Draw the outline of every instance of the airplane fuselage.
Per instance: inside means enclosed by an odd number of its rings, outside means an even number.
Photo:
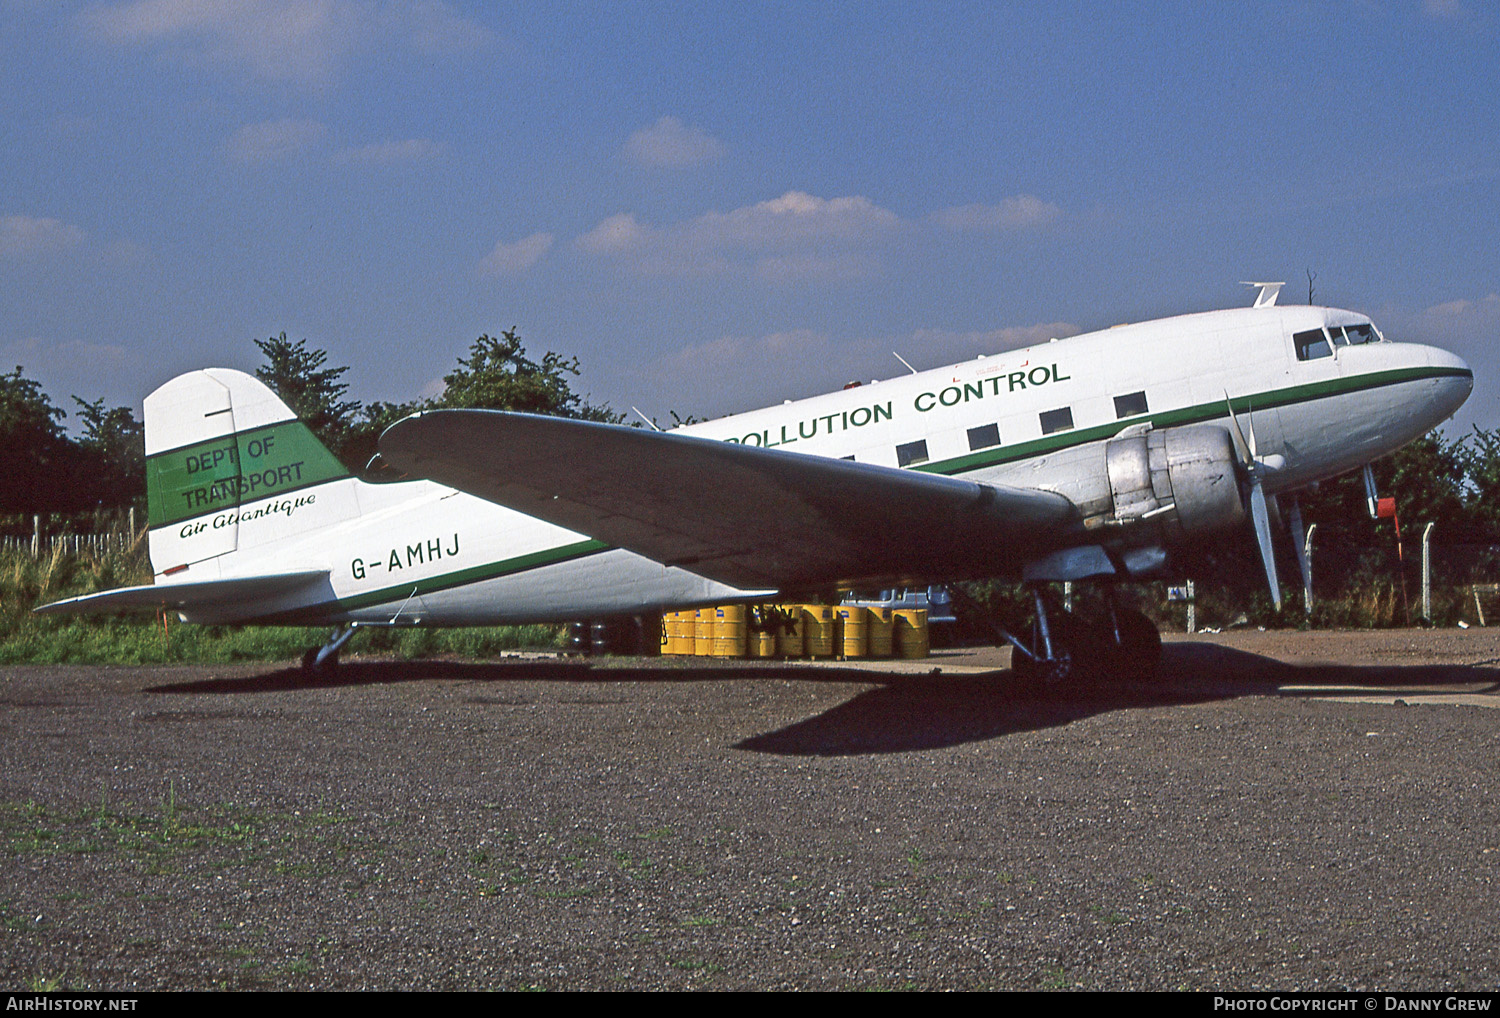
[[[1454,412],[1472,388],[1472,374],[1459,358],[1430,346],[1382,341],[1364,316],[1320,307],[1271,307],[1210,312],[1116,327],[689,426],[679,434],[1060,493],[1079,507],[1080,520],[1102,519],[1118,511],[1105,447],[1123,431],[1163,430],[1200,425],[1228,428],[1230,407],[1253,435],[1268,492],[1290,491],[1359,467],[1427,432]],[[321,486],[314,501],[284,509],[324,525],[277,539],[280,515],[247,504],[152,537],[159,584],[174,561],[193,561],[193,576],[235,576],[240,570],[327,568],[326,587],[188,615],[193,621],[416,622],[439,625],[501,624],[637,613],[769,595],[715,582],[426,480],[374,485],[348,477]],[[227,553],[236,543],[256,544],[254,564]]]

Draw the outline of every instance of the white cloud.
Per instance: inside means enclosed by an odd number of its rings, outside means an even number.
[[[1020,229],[1047,224],[1060,215],[1059,207],[1031,195],[1019,195],[1003,199],[995,204],[970,204],[941,210],[932,214],[932,220],[944,228],[957,231],[999,231]]]
[[[536,264],[552,246],[555,237],[550,233],[539,232],[513,243],[499,242],[489,254],[477,265],[480,276],[491,277],[522,272]]]
[[[323,140],[326,128],[317,121],[301,119],[282,119],[248,125],[235,132],[226,143],[225,152],[234,161],[246,163],[284,162],[312,148]]]
[[[708,212],[689,224],[685,235],[695,243],[709,248],[735,246],[753,248],[811,245],[828,242],[856,243],[872,239],[878,234],[899,224],[899,217],[862,196],[853,196],[824,199],[799,191],[791,191],[778,198],[724,213]]]
[[[1423,313],[1423,317],[1436,321],[1462,321],[1467,322],[1490,319],[1500,313],[1500,294],[1492,293],[1479,300],[1458,299],[1429,307]]]
[[[823,198],[795,189],[776,198],[724,212],[710,211],[679,223],[653,225],[626,211],[609,217],[578,239],[579,246],[589,253],[613,256],[639,271],[668,274],[703,275],[740,271],[773,281],[854,279],[880,274],[882,248],[895,238],[923,230],[1002,232],[1041,227],[1061,215],[1059,207],[1030,195],[1019,195],[994,204],[975,204],[941,210],[921,220],[907,220],[862,195]]]
[[[726,149],[722,142],[696,127],[689,127],[675,116],[664,116],[652,126],[634,131],[625,144],[624,151],[628,159],[643,166],[663,168],[676,168],[700,165],[720,158]]]
[[[153,46],[193,64],[232,68],[256,79],[312,85],[331,84],[354,53],[395,39],[421,52],[450,51],[475,48],[488,42],[489,30],[455,13],[449,4],[431,0],[272,0],[130,0],[124,3],[94,4],[79,16],[84,29],[95,38],[118,45]]]
[[[650,235],[650,231],[640,223],[633,214],[622,213],[608,217],[590,231],[580,237],[578,243],[583,249],[592,253],[603,254],[622,252],[641,246]]]
[[[53,218],[40,218],[21,215],[0,216],[0,255],[9,258],[22,258],[54,254],[82,243],[86,237],[85,231],[78,227]]]
[[[1423,9],[1425,14],[1432,17],[1445,18],[1460,18],[1466,15],[1467,11],[1459,0],[1424,0]]]
[[[427,139],[408,139],[397,141],[393,140],[356,147],[346,148],[338,153],[338,161],[350,164],[376,166],[418,162],[438,155],[442,150],[442,145]]]
[[[609,217],[579,239],[579,246],[592,253],[629,257],[634,267],[651,272],[702,274],[733,270],[752,271],[770,279],[841,278],[870,273],[878,264],[864,250],[901,225],[900,217],[860,195],[826,199],[793,190],[780,197],[725,212],[712,211],[683,222],[659,227],[644,223],[630,212]]]

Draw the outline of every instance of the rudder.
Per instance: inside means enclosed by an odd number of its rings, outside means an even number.
[[[154,391],[145,399],[144,416],[150,553],[154,572],[175,578],[191,567],[193,578],[247,572],[235,555],[299,537],[314,529],[358,515],[357,481],[273,392],[253,376],[229,369],[206,369],[179,376]]]

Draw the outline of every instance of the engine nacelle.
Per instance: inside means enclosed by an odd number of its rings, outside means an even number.
[[[1123,435],[1106,444],[1106,465],[1113,504],[1113,523],[1120,525],[1155,524],[1164,540],[1209,533],[1242,524],[1247,517],[1238,479],[1236,454],[1228,430],[1210,425],[1195,425]]]

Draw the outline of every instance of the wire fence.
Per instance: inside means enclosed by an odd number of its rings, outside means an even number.
[[[104,510],[67,514],[0,514],[0,553],[8,556],[27,556],[36,559],[53,557],[58,554],[78,556],[91,555],[95,556],[132,550],[143,535],[137,528],[137,514],[134,508],[122,510]]]
[[[134,537],[125,531],[99,534],[57,534],[34,538],[0,537],[0,553],[8,555],[26,555],[35,559],[50,558],[59,553],[76,556],[105,554],[128,551],[134,544]]]

